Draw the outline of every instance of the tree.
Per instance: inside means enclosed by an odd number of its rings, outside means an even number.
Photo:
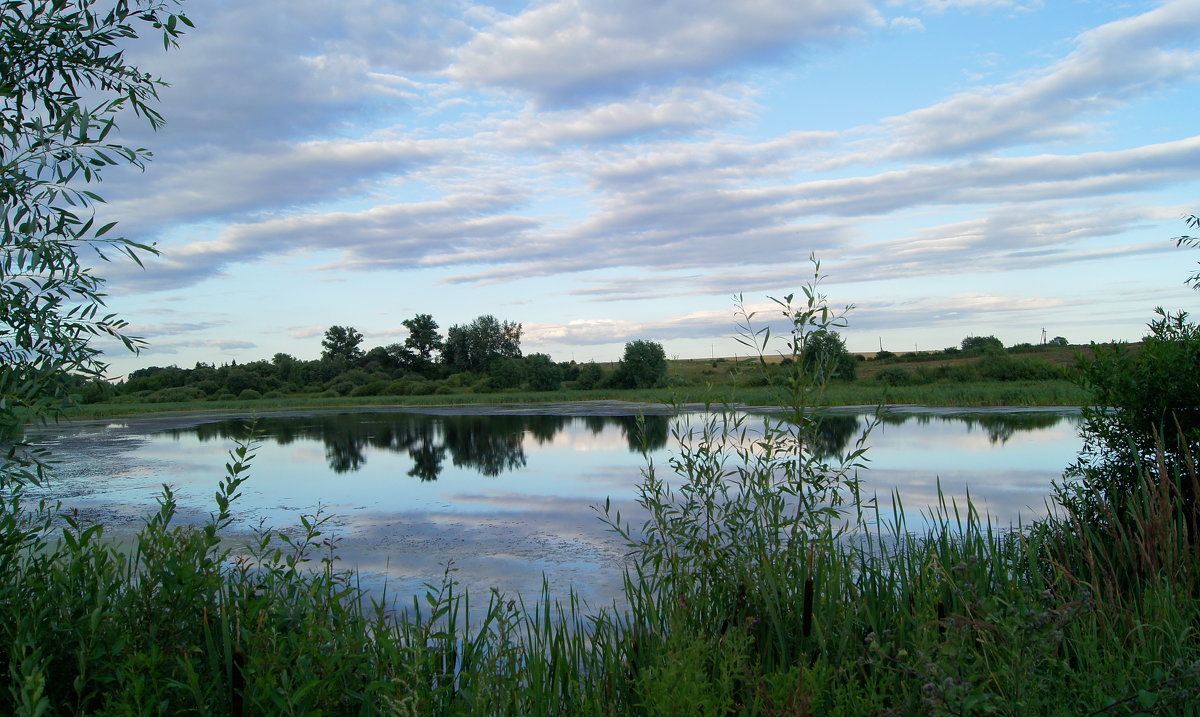
[[[502,322],[492,315],[482,315],[466,326],[453,326],[448,330],[442,354],[443,362],[455,370],[487,373],[496,361],[502,358],[521,358],[520,339],[523,325],[506,321]]]
[[[412,318],[402,322],[409,332],[404,342],[404,346],[411,351],[415,359],[413,367],[424,374],[434,363],[434,352],[441,352],[444,345],[443,337],[438,333],[438,325],[430,314],[418,314]]]
[[[1069,342],[1065,337],[1059,336],[1055,336],[1054,338],[1048,341],[1048,345],[1059,347],[1064,347],[1069,346]]]
[[[960,345],[963,351],[969,351],[982,352],[986,350],[1003,350],[1003,343],[995,337],[990,336],[970,336],[963,339]]]
[[[578,387],[585,390],[592,389],[598,386],[603,379],[603,369],[593,361],[591,361],[581,367],[577,379]]]
[[[820,372],[820,376],[853,381],[856,377],[856,361],[847,350],[844,341],[838,332],[821,330],[809,333],[805,338],[802,356],[806,370],[812,373]]]
[[[526,357],[527,373],[530,389],[534,391],[555,391],[560,388],[563,378],[563,371],[560,365],[554,362],[548,354],[536,353]]]
[[[1090,403],[1083,411],[1084,447],[1077,462],[1067,471],[1068,484],[1058,489],[1060,501],[1084,515],[1089,505],[1105,504],[1119,521],[1130,501],[1138,498],[1143,475],[1161,462],[1166,474],[1182,477],[1178,490],[1192,528],[1200,527],[1200,506],[1195,484],[1186,478],[1200,447],[1200,353],[1200,327],[1189,321],[1187,312],[1170,314],[1158,307],[1158,318],[1149,324],[1150,333],[1142,339],[1140,350],[1132,351],[1121,343],[1110,346],[1092,345],[1093,359],[1080,358],[1081,384],[1092,393]],[[1104,520],[1106,515],[1096,515],[1093,519]],[[1200,542],[1195,531],[1191,540]]]
[[[624,388],[651,388],[666,376],[667,370],[665,351],[660,343],[642,340],[626,343],[623,358],[616,371],[613,383]]]
[[[323,350],[322,359],[326,361],[344,363],[348,365],[355,365],[365,356],[360,346],[363,340],[363,335],[352,327],[333,325],[325,333],[322,342]]]
[[[96,10],[94,0],[1,0],[0,5],[0,229],[0,428],[16,426],[18,410],[24,409],[41,419],[57,414],[68,399],[67,389],[75,376],[102,377],[108,366],[92,340],[102,335],[117,338],[126,348],[136,351],[142,340],[124,334],[127,323],[104,309],[103,279],[81,263],[79,251],[90,246],[102,260],[119,253],[140,263],[139,254],[154,253],[154,249],[111,233],[116,222],[96,223],[95,206],[102,198],[84,186],[99,181],[106,168],[124,163],[142,167],[150,153],[114,141],[117,117],[138,116],[157,129],[164,120],[153,106],[163,82],[127,63],[117,43],[136,39],[142,23],[162,32],[163,47],[173,47],[189,19],[172,10],[179,0],[138,0],[105,4],[108,10]],[[9,450],[6,466],[33,465]]]

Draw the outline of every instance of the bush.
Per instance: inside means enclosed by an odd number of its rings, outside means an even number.
[[[1091,392],[1092,400],[1084,409],[1082,434],[1085,444],[1078,460],[1067,470],[1065,483],[1055,488],[1060,501],[1083,515],[1092,507],[1103,505],[1116,521],[1121,521],[1132,504],[1139,500],[1146,470],[1155,465],[1159,475],[1188,475],[1190,459],[1200,451],[1200,327],[1188,321],[1186,311],[1171,315],[1157,308],[1158,318],[1149,324],[1150,331],[1136,352],[1121,343],[1108,346],[1092,345],[1093,359],[1079,358],[1080,384]],[[1192,525],[1192,542],[1199,542],[1195,484],[1182,482],[1180,499]],[[1092,519],[1106,522],[1107,518],[1093,510]]]
[[[262,398],[262,394],[258,390],[248,388],[241,391],[238,395],[238,400],[258,400]]]
[[[660,343],[642,340],[626,343],[624,355],[615,373],[614,383],[620,388],[652,388],[666,376],[667,366],[665,351]]]
[[[387,384],[383,391],[382,395],[393,396],[401,396],[408,395],[411,384],[411,382],[406,380],[396,380]]]
[[[554,363],[549,355],[534,353],[525,358],[529,386],[532,391],[554,391],[560,388],[563,378],[563,370],[558,364]]]
[[[435,393],[443,385],[437,382],[425,381],[415,381],[410,384],[408,391],[408,395],[430,395]]]
[[[876,376],[877,380],[889,386],[903,386],[913,384],[913,376],[905,369],[898,367],[888,367],[881,370]]]
[[[352,389],[349,395],[353,397],[364,397],[384,395],[390,383],[388,380],[374,380]]]
[[[1003,351],[1004,347],[1002,343],[997,337],[990,336],[973,336],[964,338],[960,344],[962,351],[981,353],[988,350],[996,350]]]
[[[145,397],[144,401],[148,403],[178,403],[205,400],[205,394],[199,389],[195,387],[175,387],[158,390]]]
[[[602,382],[604,378],[604,373],[602,368],[594,362],[590,362],[581,366],[577,379],[577,384],[580,389],[587,390],[598,387]]]
[[[489,375],[480,381],[475,383],[476,390],[482,387],[486,390],[495,390],[520,387],[527,379],[528,368],[525,358],[501,358],[494,363]]]
[[[1063,370],[1058,366],[1043,359],[1030,357],[1016,357],[1004,354],[988,354],[979,361],[977,368],[979,375],[986,379],[1001,381],[1025,381],[1054,380],[1064,378]]]

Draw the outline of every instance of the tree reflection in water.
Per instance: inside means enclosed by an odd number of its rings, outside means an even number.
[[[407,475],[423,481],[435,481],[441,473],[447,454],[455,467],[467,468],[492,477],[524,467],[527,460],[524,447],[526,438],[546,445],[574,422],[581,422],[597,436],[609,426],[616,425],[633,451],[662,449],[668,440],[670,419],[666,416],[595,416],[581,417],[534,415],[429,415],[405,413],[350,413],[295,417],[262,417],[253,422],[258,439],[287,445],[299,440],[322,441],[331,471],[342,473],[357,471],[367,462],[367,448],[408,454],[413,464]],[[249,420],[232,419],[165,431],[170,436],[192,434],[202,441],[244,438],[249,430]]]
[[[915,414],[888,411],[881,413],[879,417],[883,425],[901,425],[911,421],[924,425],[935,422],[952,423],[965,423],[970,429],[981,428],[987,433],[989,443],[993,445],[1004,445],[1018,432],[1031,432],[1051,428],[1063,421],[1078,421],[1078,417],[1055,413],[1040,412],[966,413],[944,414]]]
[[[432,415],[409,413],[352,412],[298,417],[263,417],[254,422],[259,438],[286,445],[298,440],[322,441],[329,466],[336,474],[357,471],[366,463],[368,448],[407,454],[413,463],[407,474],[422,481],[435,481],[441,473],[447,456],[455,467],[471,469],[491,478],[526,466],[525,440],[548,444],[569,427],[583,425],[595,436],[614,426],[618,428],[631,451],[657,451],[668,444],[672,419],[668,416],[564,416],[507,414],[495,415]],[[908,423],[961,422],[985,430],[992,445],[1005,444],[1016,432],[1042,430],[1070,417],[1044,413],[979,413],[945,414],[882,412],[878,418],[884,426]],[[820,416],[816,452],[821,459],[843,455],[859,433],[861,418],[859,414],[834,412]],[[166,432],[173,435],[194,434],[202,441],[245,437],[248,421],[235,418]]]

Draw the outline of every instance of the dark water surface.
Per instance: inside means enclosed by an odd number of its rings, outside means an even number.
[[[593,508],[609,498],[631,517],[646,447],[662,478],[673,447],[672,430],[681,420],[700,425],[703,414],[672,416],[662,407],[600,402],[581,404],[385,409],[263,413],[256,420],[259,448],[237,509],[236,531],[248,532],[258,525],[286,529],[298,526],[300,516],[320,509],[333,516],[327,533],[337,539],[341,566],[358,569],[365,585],[377,591],[386,583],[390,595],[410,595],[440,577],[451,560],[458,580],[475,592],[494,586],[506,592],[538,590],[543,575],[560,596],[572,585],[593,604],[606,602],[620,590],[623,548],[607,530]],[[945,495],[963,502],[966,493],[1000,525],[1043,514],[1050,485],[1079,451],[1076,410],[933,409],[908,407],[886,413],[870,438],[870,469],[861,475],[866,490],[885,498],[898,490],[911,524],[920,525],[920,510],[936,500],[939,478]],[[189,414],[81,422],[33,429],[28,437],[51,448],[62,462],[48,494],[93,520],[106,522],[109,535],[129,534],[154,508],[163,482],[173,486],[182,521],[201,521],[214,509],[212,496],[235,439],[246,435],[246,416]],[[821,440],[830,453],[843,452],[871,415],[868,411],[840,410],[826,419]]]

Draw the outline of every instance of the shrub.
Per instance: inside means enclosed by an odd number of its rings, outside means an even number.
[[[581,367],[577,379],[579,388],[586,390],[595,388],[601,384],[604,378],[604,373],[602,368],[594,362],[589,362]]]
[[[1200,327],[1190,322],[1186,311],[1171,315],[1157,308],[1158,318],[1149,324],[1150,331],[1136,352],[1121,344],[1106,346],[1092,345],[1093,359],[1079,358],[1080,382],[1093,395],[1090,404],[1084,408],[1082,433],[1085,445],[1079,459],[1067,471],[1065,484],[1056,488],[1059,499],[1078,513],[1087,513],[1088,506],[1105,504],[1118,522],[1127,514],[1130,502],[1138,499],[1144,473],[1149,467],[1161,464],[1160,474],[1186,474],[1189,458],[1200,451]],[[1196,485],[1183,481],[1181,500],[1193,524],[1192,541],[1197,541]],[[1104,516],[1092,515],[1096,521],[1105,520]]]
[[[482,386],[488,389],[503,389],[520,387],[527,379],[528,368],[525,358],[501,358],[494,362],[490,374],[474,384],[477,390]]]
[[[667,375],[667,365],[665,351],[660,343],[642,340],[626,343],[624,355],[615,373],[614,384],[623,388],[649,388],[655,386]]]
[[[221,388],[220,384],[214,380],[205,380],[196,384],[195,387],[203,392],[205,395],[210,396],[216,393],[220,392]]]
[[[257,390],[248,388],[241,391],[238,395],[238,400],[258,400],[262,398],[262,394]]]
[[[994,336],[972,336],[964,338],[960,344],[962,351],[967,352],[975,352],[980,353],[989,350],[996,350],[1003,351],[1004,347],[1002,342]]]
[[[534,391],[554,391],[559,389],[563,379],[563,372],[560,366],[552,361],[551,357],[545,354],[535,353],[525,358],[527,373],[530,389]]]
[[[387,384],[383,391],[382,395],[393,396],[399,396],[408,395],[411,385],[410,381],[401,379],[393,381]]]
[[[1053,380],[1063,378],[1063,372],[1060,367],[1043,359],[1031,357],[1017,357],[1004,354],[989,354],[980,359],[977,368],[979,375],[986,379],[1001,381],[1024,381]]]
[[[150,403],[177,403],[204,400],[205,394],[199,389],[195,387],[175,387],[158,390],[145,397],[144,401]]]
[[[876,376],[877,380],[889,386],[904,386],[913,383],[913,376],[905,369],[893,366],[882,369]]]
[[[437,382],[425,381],[415,381],[410,384],[408,391],[408,395],[428,395],[433,394],[443,385]]]
[[[353,397],[363,397],[384,395],[390,383],[388,380],[374,380],[352,389],[349,395]]]

